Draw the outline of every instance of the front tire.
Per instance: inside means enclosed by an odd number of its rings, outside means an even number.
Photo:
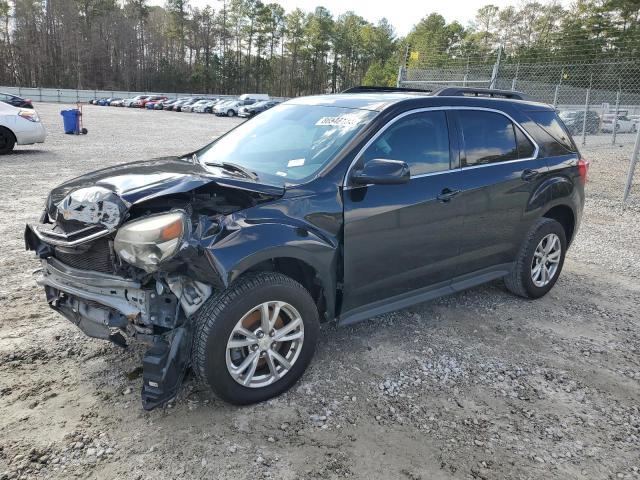
[[[279,395],[289,389],[302,375],[314,354],[319,329],[318,310],[309,292],[300,284],[287,276],[273,272],[258,272],[244,275],[223,291],[208,300],[198,312],[195,318],[195,330],[192,354],[192,365],[197,377],[222,399],[233,404],[242,405],[260,402]]]
[[[5,128],[0,127],[0,154],[7,154],[12,151],[15,145],[16,141],[14,136],[12,132]]]
[[[567,246],[566,234],[561,224],[554,219],[546,218],[541,218],[533,225],[521,247],[511,272],[504,279],[507,289],[517,295],[531,299],[537,299],[548,293],[555,284],[561,272],[565,257]]]
[[[236,114],[237,113],[233,110],[229,110],[228,112],[227,110],[227,116],[230,117],[234,117]]]

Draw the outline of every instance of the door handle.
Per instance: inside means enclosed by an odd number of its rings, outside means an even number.
[[[521,175],[522,180],[526,181],[530,181],[534,179],[539,176],[539,171],[531,169],[525,169]]]
[[[461,193],[461,190],[457,189],[444,188],[438,196],[437,194],[437,200],[444,203],[448,202],[454,197],[460,193]]]

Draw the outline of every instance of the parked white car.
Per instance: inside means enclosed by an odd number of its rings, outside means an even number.
[[[252,100],[233,100],[221,103],[215,106],[213,111],[215,115],[220,116],[225,116],[232,117],[237,115],[239,111],[240,107],[254,103],[256,101],[251,99]]]
[[[204,110],[200,110],[200,108],[213,101],[213,99],[202,99],[190,105],[186,106],[181,110],[184,112],[200,112],[200,113]]]
[[[193,106],[192,110],[193,112],[202,113],[211,113],[218,100],[214,99],[210,99],[212,100],[208,100],[199,102]]]
[[[133,107],[137,106],[139,102],[147,98],[149,96],[147,95],[138,95],[136,96],[131,98],[125,99],[122,106],[127,107]]]
[[[35,110],[35,109],[18,108],[0,101],[0,154],[5,154],[11,152],[16,144],[21,145],[25,145],[45,142],[46,132]]]
[[[618,115],[616,120],[614,114],[605,114],[602,119],[601,126],[601,131],[607,133],[613,132],[614,124],[614,118],[615,120],[615,126],[616,132],[621,133],[626,133],[635,132],[637,128],[636,123],[625,115]]]

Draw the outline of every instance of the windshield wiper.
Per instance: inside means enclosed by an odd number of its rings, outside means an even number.
[[[247,178],[251,179],[257,182],[259,178],[256,173],[251,171],[240,165],[234,163],[228,162],[204,162],[205,165],[210,166],[221,167],[225,169],[239,173],[243,176]]]

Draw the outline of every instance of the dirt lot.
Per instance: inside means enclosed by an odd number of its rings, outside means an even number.
[[[619,205],[631,145],[610,148],[607,138],[593,139],[583,152],[592,161],[585,218],[557,286],[547,297],[532,303],[510,295],[499,282],[371,320],[350,328],[324,327],[318,352],[308,372],[292,391],[265,404],[241,408],[225,405],[190,380],[172,406],[146,413],[139,402],[141,348],[125,350],[87,337],[47,307],[43,294],[30,277],[38,262],[23,250],[23,225],[37,219],[49,188],[64,180],[100,167],[143,158],[188,152],[236,124],[239,120],[203,115],[85,106],[86,136],[64,136],[61,131],[60,105],[37,106],[50,135],[44,145],[18,148],[15,154],[0,159],[0,239],[0,449],[0,478],[132,478],[309,479],[318,478],[415,479],[640,478],[640,189],[624,212]]]

